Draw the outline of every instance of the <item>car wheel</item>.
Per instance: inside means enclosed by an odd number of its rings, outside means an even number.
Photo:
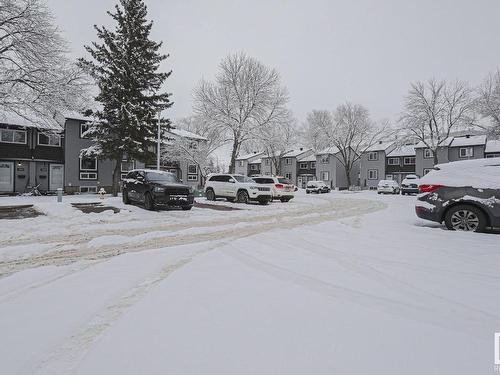
[[[289,202],[290,198],[281,198],[280,201],[284,203]]]
[[[182,210],[183,210],[187,211],[192,209],[192,205],[188,205],[190,206],[182,206]]]
[[[405,195],[405,192],[401,191],[401,195]]]
[[[144,204],[146,209],[151,211],[155,209],[155,204],[153,199],[150,193],[146,193],[145,195],[144,202],[145,202]]]
[[[471,231],[476,232],[481,232],[485,229],[487,224],[487,220],[485,214],[479,209],[473,206],[469,205],[457,205],[448,210],[445,216],[445,224],[448,229],[453,230]]]
[[[207,189],[206,194],[206,196],[207,200],[211,201],[215,201],[216,199],[214,191],[211,189]]]
[[[379,195],[383,193],[379,192],[377,192],[378,195],[379,193]]]
[[[306,190],[306,194],[310,194],[310,191]]]
[[[130,201],[128,196],[128,192],[124,189],[122,192],[122,199],[123,203],[127,205],[128,204],[130,204]]]
[[[249,199],[249,197],[248,193],[244,190],[243,190],[239,192],[238,191],[237,199],[238,203],[248,203]]]

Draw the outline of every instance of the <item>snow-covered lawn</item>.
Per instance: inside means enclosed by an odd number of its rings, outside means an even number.
[[[32,203],[47,215],[31,219],[0,221],[0,374],[423,374],[493,374],[493,337],[500,329],[500,235],[451,232],[434,223],[421,221],[414,216],[414,196],[379,196],[372,192],[340,193],[307,196],[301,192],[288,204],[276,202],[268,206],[236,205],[241,211],[218,211],[194,208],[191,212],[175,211],[148,212],[138,206],[123,206],[119,199],[106,198],[105,203],[122,209],[121,213],[84,214],[72,208],[69,202],[98,201],[96,197],[65,197],[65,203],[56,205],[54,197],[30,198],[0,198],[0,205]]]

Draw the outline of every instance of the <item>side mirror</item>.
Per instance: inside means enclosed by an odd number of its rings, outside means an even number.
[[[233,179],[231,179],[227,182],[231,183],[235,183],[235,180]]]

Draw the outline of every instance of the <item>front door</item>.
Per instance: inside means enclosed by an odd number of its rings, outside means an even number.
[[[51,164],[50,166],[49,179],[49,190],[51,191],[55,191],[59,188],[63,188],[64,184],[64,166],[61,164]]]
[[[14,163],[12,162],[0,162],[0,192],[13,192],[14,190]]]

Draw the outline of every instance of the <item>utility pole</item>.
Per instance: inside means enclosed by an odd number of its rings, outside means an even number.
[[[157,145],[157,169],[159,172],[160,168],[160,160],[161,142],[161,128],[160,124],[161,118],[161,110],[159,110],[158,115],[158,124]]]

